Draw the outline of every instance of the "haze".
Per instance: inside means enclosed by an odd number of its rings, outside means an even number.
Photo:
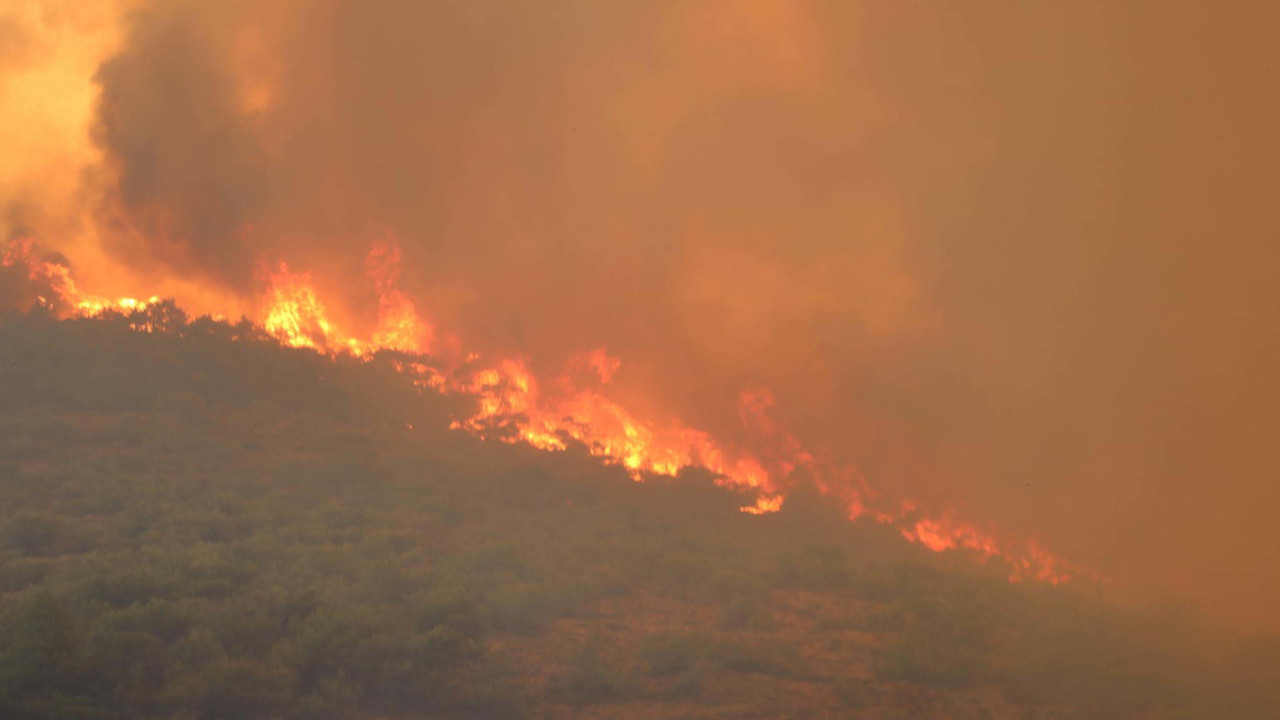
[[[1189,599],[1252,626],[1279,629],[1272,610],[1280,601],[1274,408],[1280,400],[1280,222],[1273,207],[1280,153],[1274,33],[1280,11],[1271,3],[1113,2],[1038,3],[684,2],[414,2],[396,0],[100,3],[0,1],[0,233],[41,237],[97,288],[172,295],[195,310],[251,307],[266,263],[286,258],[346,301],[338,310],[353,323],[368,322],[376,300],[356,269],[373,239],[394,236],[406,253],[402,281],[436,322],[484,349],[524,353],[540,364],[598,346],[623,359],[616,382],[630,403],[732,436],[741,432],[735,400],[744,389],[770,388],[780,420],[810,446],[856,467],[874,488],[1028,536],[1130,591]]]

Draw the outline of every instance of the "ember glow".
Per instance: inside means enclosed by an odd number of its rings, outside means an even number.
[[[757,515],[777,512],[783,508],[790,474],[801,467],[811,474],[818,487],[846,504],[851,521],[867,516],[867,488],[854,489],[848,481],[856,472],[821,462],[771,416],[774,395],[762,387],[741,392],[739,407],[740,419],[760,441],[760,452],[724,445],[705,431],[687,426],[674,418],[662,423],[637,416],[606,393],[623,361],[599,347],[577,354],[557,377],[539,378],[520,357],[487,359],[473,352],[454,360],[429,353],[435,330],[417,311],[414,302],[399,288],[400,250],[393,242],[376,242],[366,258],[367,275],[379,295],[377,324],[368,339],[347,334],[332,320],[310,276],[281,262],[267,273],[258,324],[283,345],[333,356],[344,354],[366,358],[384,350],[421,358],[398,366],[421,388],[475,397],[477,409],[471,416],[455,419],[451,427],[485,438],[524,443],[545,451],[563,451],[576,442],[606,463],[620,465],[638,482],[650,476],[676,477],[685,468],[702,468],[714,474],[721,485],[753,492],[757,499],[740,511]],[[950,510],[936,517],[924,516],[913,502],[904,502],[896,515],[877,509],[874,521],[899,527],[903,538],[936,552],[961,549],[973,552],[978,560],[999,556],[1012,566],[1011,581],[1030,579],[1058,584],[1071,578],[1074,572],[1066,563],[1043,550],[1032,540],[1014,544],[954,519]],[[4,255],[3,266],[25,269],[30,279],[51,291],[53,298],[37,297],[38,304],[67,316],[95,317],[105,312],[131,313],[159,300],[106,299],[80,290],[66,265],[39,257],[35,241],[25,239],[12,243]]]

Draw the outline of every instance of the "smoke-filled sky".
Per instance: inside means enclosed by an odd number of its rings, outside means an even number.
[[[359,269],[371,242],[392,236],[404,249],[403,283],[437,324],[485,349],[520,352],[548,365],[585,348],[603,347],[623,360],[617,387],[630,403],[732,436],[742,389],[771,388],[779,418],[809,445],[857,466],[873,487],[1039,539],[1061,555],[1152,592],[1168,592],[1274,629],[1280,598],[1280,477],[1274,409],[1280,404],[1280,246],[1278,109],[1280,5],[1262,2],[985,2],[465,0],[0,0],[0,233],[35,236],[64,253],[84,282],[107,291],[173,294],[198,309],[251,308],[268,262],[312,271],[349,324],[367,321],[377,300]]]

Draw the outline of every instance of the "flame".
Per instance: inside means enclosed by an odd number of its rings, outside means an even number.
[[[909,526],[901,528],[900,532],[904,538],[923,545],[936,552],[962,547],[986,556],[1000,555],[999,545],[993,536],[983,532],[971,525],[953,520],[949,511],[938,517],[922,517]]]
[[[382,350],[412,355],[415,359],[395,359],[395,366],[421,389],[474,397],[476,412],[453,421],[451,428],[508,442],[521,442],[545,451],[563,451],[576,443],[607,463],[621,466],[638,482],[651,475],[674,477],[687,468],[702,467],[716,475],[718,484],[755,492],[755,503],[740,508],[745,514],[762,515],[781,511],[785,500],[787,478],[801,468],[820,491],[843,503],[851,521],[869,514],[875,522],[895,527],[903,538],[934,552],[964,551],[982,560],[1000,557],[1011,567],[1010,581],[1036,580],[1056,585],[1082,573],[1031,540],[1011,541],[955,518],[952,510],[930,515],[910,501],[886,509],[854,469],[822,461],[775,418],[776,400],[767,387],[743,390],[737,406],[741,423],[754,440],[751,452],[718,441],[705,431],[671,420],[664,422],[641,418],[606,394],[622,363],[601,347],[573,356],[561,373],[544,382],[521,356],[488,360],[475,353],[451,352],[459,360],[453,364],[427,355],[437,343],[435,328],[420,315],[412,299],[399,288],[401,252],[392,241],[374,243],[364,267],[378,294],[377,322],[367,340],[344,333],[329,316],[309,273],[292,271],[284,261],[265,274],[267,286],[258,323],[283,345],[332,355],[345,354],[367,358]],[[53,295],[36,299],[50,309],[90,318],[110,311],[127,312],[145,309],[159,299],[106,298],[81,291],[66,264],[39,258],[32,239],[12,241],[0,262],[5,267],[26,267],[29,280]]]
[[[400,250],[391,243],[377,243],[366,258],[366,271],[378,289],[378,321],[370,339],[365,341],[344,334],[329,317],[308,272],[292,272],[286,262],[281,262],[275,270],[267,273],[269,287],[265,315],[262,321],[263,328],[287,346],[325,351],[348,351],[360,357],[383,349],[414,354],[424,354],[430,350],[434,337],[433,327],[422,319],[412,301],[398,286]]]
[[[505,358],[480,367],[478,355],[467,355],[467,366],[478,366],[467,372],[442,372],[421,362],[400,368],[412,374],[418,386],[475,396],[478,409],[472,416],[455,421],[452,426],[484,436],[498,433],[507,442],[522,442],[547,451],[566,450],[571,441],[585,446],[591,454],[623,467],[638,481],[647,473],[674,477],[687,467],[702,466],[721,478],[724,485],[773,491],[770,475],[760,461],[750,455],[732,452],[714,441],[708,434],[673,421],[664,425],[642,420],[598,390],[578,388],[575,376],[584,371],[602,385],[610,384],[622,361],[599,348],[574,357],[549,394],[522,358]],[[411,300],[398,287],[400,251],[393,243],[376,243],[366,260],[366,271],[377,287],[379,298],[378,325],[367,342],[346,335],[330,320],[308,273],[294,272],[284,262],[267,275],[269,286],[263,328],[287,346],[331,353],[348,352],[361,357],[382,350],[424,354],[434,338],[434,329],[419,316]],[[781,496],[772,496],[742,509],[757,514],[780,509]],[[462,379],[451,382],[445,378],[461,374]]]
[[[290,348],[332,349],[341,339],[311,283],[310,274],[291,272],[287,264],[281,261],[277,270],[269,274],[269,306],[262,324],[265,330]]]
[[[34,239],[18,238],[11,242],[0,262],[0,266],[9,268],[26,267],[28,279],[39,287],[47,288],[53,296],[36,295],[37,304],[54,311],[60,310],[59,304],[72,309],[76,314],[86,317],[94,317],[109,311],[126,312],[138,311],[158,302],[156,295],[143,300],[131,297],[108,298],[81,291],[70,274],[70,269],[67,265],[39,257]]]
[[[373,334],[371,345],[374,349],[385,349],[418,354],[424,354],[431,351],[434,341],[434,328],[422,319],[411,299],[398,288],[400,271],[401,251],[397,245],[388,241],[375,243],[366,260],[366,273],[374,282],[379,294],[378,324]]]
[[[597,377],[602,384],[609,384],[621,366],[621,360],[608,354],[604,348],[596,348],[579,356],[577,364]]]
[[[576,389],[572,370],[584,367],[591,368],[602,383],[608,384],[621,362],[599,349],[571,359],[568,370],[554,386],[567,390],[548,395],[522,359],[508,359],[476,372],[464,389],[478,398],[479,411],[459,426],[481,434],[494,428],[514,429],[514,438],[545,450],[564,450],[570,440],[582,444],[594,455],[626,468],[637,481],[646,473],[675,477],[683,468],[701,466],[720,476],[723,485],[771,489],[769,472],[753,456],[728,451],[706,433],[672,421],[664,425],[643,420],[596,389]]]
[[[758,515],[780,511],[784,501],[783,495],[766,496],[763,495],[759,497],[754,505],[741,508],[743,512]]]

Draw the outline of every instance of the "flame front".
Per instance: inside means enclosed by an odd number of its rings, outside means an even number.
[[[374,282],[378,291],[378,324],[373,334],[371,348],[423,354],[431,352],[434,341],[434,328],[421,318],[413,302],[398,286],[400,271],[401,252],[398,246],[390,242],[381,242],[374,245],[366,261],[366,273]]]
[[[276,272],[270,274],[270,303],[262,324],[265,330],[290,347],[318,349],[334,349],[333,343],[340,339],[334,325],[329,321],[323,305],[311,284],[310,275],[303,273],[292,273],[286,263],[281,262]]]
[[[378,291],[378,321],[370,339],[366,341],[344,334],[329,317],[309,273],[291,271],[287,263],[281,261],[274,270],[266,273],[269,288],[262,325],[266,331],[288,346],[334,352],[347,351],[357,355],[365,355],[381,350],[420,354],[429,353],[434,339],[433,327],[421,318],[413,302],[398,286],[400,251],[397,245],[385,242],[375,244],[366,259],[366,273],[373,281]]]
[[[867,506],[876,498],[854,469],[821,461],[773,417],[774,397],[766,388],[743,391],[738,408],[742,424],[756,440],[754,452],[720,443],[707,432],[672,420],[662,423],[639,417],[605,393],[621,366],[621,361],[599,347],[579,354],[550,383],[539,378],[522,357],[486,359],[474,353],[457,353],[457,362],[427,356],[437,342],[434,327],[421,316],[413,300],[399,288],[401,250],[392,242],[379,242],[370,251],[364,267],[378,294],[377,321],[367,340],[346,333],[331,319],[310,275],[281,262],[265,274],[267,286],[258,323],[283,345],[333,355],[368,357],[380,351],[402,352],[422,359],[396,363],[420,388],[475,397],[476,410],[471,416],[454,420],[452,427],[480,436],[527,444],[546,451],[563,451],[576,442],[605,462],[623,467],[637,482],[650,475],[673,477],[686,468],[702,467],[714,474],[719,484],[756,493],[755,502],[740,509],[757,516],[780,511],[785,501],[787,479],[802,468],[820,491],[844,503],[851,521],[870,514],[874,521],[895,527],[903,538],[935,552],[966,550],[982,559],[1000,557],[1010,565],[1010,581],[1035,580],[1058,584],[1080,572],[1030,540],[1015,542],[955,519],[952,511],[930,516],[908,501],[893,509]],[[39,304],[55,312],[90,317],[109,312],[128,313],[144,309],[159,299],[107,298],[80,291],[65,264],[39,258],[32,240],[11,241],[1,263],[7,268],[25,268],[29,280],[52,295],[36,297]]]
[[[80,316],[93,317],[108,311],[130,312],[140,310],[160,300],[155,296],[144,299],[129,297],[109,298],[84,292],[76,284],[67,265],[39,257],[34,239],[18,238],[11,242],[0,262],[0,266],[8,268],[26,268],[27,279],[38,287],[46,288],[50,295],[37,294],[35,298],[36,303],[50,310],[58,311],[60,304],[71,309]]]

